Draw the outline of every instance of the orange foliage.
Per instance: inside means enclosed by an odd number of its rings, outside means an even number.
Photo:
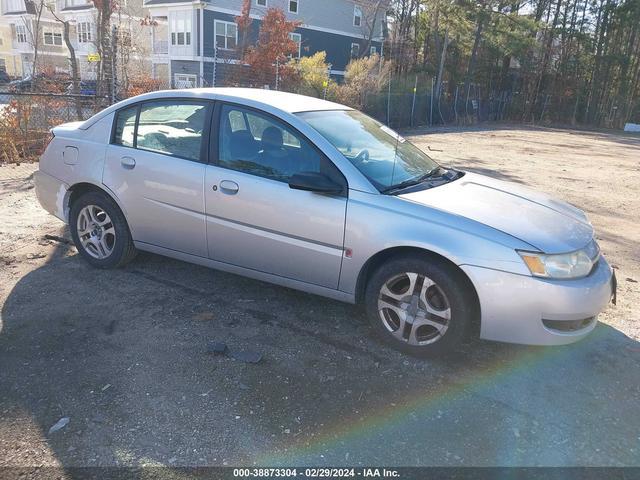
[[[240,32],[246,31],[250,26],[252,24],[252,20],[250,16],[251,6],[251,0],[243,0],[243,3],[240,16],[236,17],[236,23]]]
[[[140,25],[143,26],[157,26],[158,22],[152,17],[148,14],[145,17],[140,20]]]
[[[241,59],[245,56],[246,52],[247,42],[250,27],[252,23],[251,14],[251,0],[243,0],[241,15],[236,17],[235,21],[238,29],[239,36],[239,44]]]
[[[289,56],[297,54],[298,46],[289,36],[301,23],[296,21],[288,21],[283,11],[277,8],[269,8],[264,17],[260,29],[258,42],[256,46],[248,48],[244,61],[251,66],[254,76],[267,78],[275,75],[275,65],[278,61],[281,65],[280,75],[286,78],[289,67],[285,65]]]
[[[119,6],[118,2],[113,0],[93,0],[93,2],[95,6],[98,10],[102,11],[105,7],[108,8],[111,13],[113,13],[118,10]]]
[[[12,100],[0,110],[0,162],[13,163],[11,162],[29,161],[37,159],[43,150],[47,133],[50,128],[66,121],[65,115],[69,110],[69,104],[65,99],[43,95],[25,95]]]
[[[129,81],[129,85],[124,96],[128,98],[145,93],[150,92],[157,91],[162,89],[162,84],[159,79],[147,78],[142,78],[138,79],[133,79]]]

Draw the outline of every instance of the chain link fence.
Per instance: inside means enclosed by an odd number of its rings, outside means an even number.
[[[322,98],[357,108],[395,129],[442,125],[464,126],[489,121],[508,121],[532,124],[573,124],[585,100],[568,95],[564,96],[540,95],[532,103],[518,91],[486,92],[478,85],[451,85],[445,82],[437,89],[436,78],[427,74],[395,74],[391,69],[383,70],[382,62],[362,78],[345,78],[332,73],[331,67],[317,67],[289,62],[258,71],[250,66],[231,60],[208,64],[204,75],[180,74],[175,72],[172,81],[147,78],[139,79],[121,78],[116,89],[109,97],[66,93],[0,92],[0,162],[5,163],[38,158],[50,129],[62,123],[83,120],[117,101],[148,92],[173,88],[218,87],[246,87],[285,91]],[[613,123],[617,106],[611,104],[608,115]],[[603,118],[601,123],[607,126],[607,118]]]
[[[169,82],[152,79],[127,79],[121,81],[113,95],[103,96],[95,94],[83,94],[59,93],[64,90],[64,85],[56,85],[56,89],[47,84],[36,84],[34,89],[53,90],[57,92],[22,91],[18,88],[6,87],[0,93],[0,163],[15,163],[23,161],[33,161],[41,155],[51,129],[63,123],[85,120],[100,111],[118,101],[148,92],[172,88]],[[92,85],[85,85],[86,90],[96,90]]]
[[[483,121],[504,120],[510,99],[503,96],[489,99],[485,102],[480,96],[480,89],[473,85],[469,89],[469,94],[464,99],[462,95],[463,85],[457,86],[451,90],[445,83],[438,94],[435,84],[436,78],[426,74],[412,75],[389,73],[386,81],[366,81],[362,84],[347,86],[344,77],[332,74],[330,69],[309,69],[290,64],[274,65],[271,71],[259,73],[245,65],[228,65],[218,66],[217,74],[210,83],[218,87],[243,87],[264,88],[303,94],[341,103],[357,108],[391,127],[400,129],[423,126],[446,125],[468,125]],[[374,78],[379,73],[374,70],[368,74]]]
[[[291,64],[274,65],[272,70],[259,72],[246,65],[234,63],[218,63],[206,78],[192,75],[176,75],[173,82],[151,79],[128,79],[120,84],[114,99],[95,95],[77,95],[65,93],[0,92],[0,162],[6,163],[37,158],[40,154],[50,129],[62,123],[84,120],[117,101],[148,92],[172,88],[219,87],[246,87],[285,91],[307,95],[347,104],[360,109],[382,122],[396,128],[402,128],[455,123],[461,124],[489,118],[494,112],[476,109],[477,101],[472,99],[466,109],[452,102],[447,94],[442,94],[439,100],[433,95],[433,80],[425,76],[415,78],[392,76],[386,84],[378,85],[378,91],[371,91],[364,86],[360,88],[346,88],[342,78],[332,75],[329,68],[307,68],[303,70]]]
[[[101,98],[94,95],[79,95],[52,93],[0,92],[0,163],[11,163],[34,159],[41,153],[50,129],[55,126],[64,123],[88,118],[96,112],[106,107],[109,103],[106,98]]]

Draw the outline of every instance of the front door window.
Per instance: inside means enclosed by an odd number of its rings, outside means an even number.
[[[220,124],[219,151],[219,163],[222,167],[287,183],[293,174],[304,172],[324,173],[332,178],[336,176],[335,167],[301,135],[280,121],[274,118],[249,109],[228,105],[224,105],[222,109]]]

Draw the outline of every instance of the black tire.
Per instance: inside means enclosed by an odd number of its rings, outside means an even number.
[[[95,267],[105,269],[119,268],[133,260],[137,253],[125,217],[116,203],[107,195],[103,193],[95,191],[91,191],[84,194],[75,200],[71,206],[69,226],[72,238],[79,253],[88,263]],[[87,252],[79,238],[78,227],[78,217],[83,208],[90,205],[94,205],[100,208],[110,217],[115,233],[115,239],[111,253],[107,257],[102,259],[96,258]]]
[[[365,292],[364,301],[368,320],[380,338],[394,348],[408,354],[419,357],[439,356],[454,352],[465,338],[466,333],[470,330],[476,314],[475,299],[468,280],[459,270],[440,259],[419,255],[408,255],[389,260],[376,269],[369,278]],[[446,331],[442,334],[437,333],[437,329],[428,326],[424,327],[427,333],[426,338],[430,336],[437,337],[436,341],[422,345],[410,345],[407,339],[402,340],[393,334],[383,319],[383,314],[379,312],[378,301],[381,290],[387,282],[407,272],[412,272],[432,280],[436,285],[436,296],[444,292],[446,305],[450,310],[450,317]],[[399,327],[395,332],[400,332]],[[407,328],[411,330],[413,326]]]

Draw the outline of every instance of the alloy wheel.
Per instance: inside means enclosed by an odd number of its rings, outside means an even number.
[[[385,328],[400,341],[416,346],[431,344],[441,339],[448,329],[451,318],[451,309],[447,297],[440,287],[432,280],[423,274],[409,272],[393,276],[383,284],[378,297],[378,313]]]
[[[110,217],[101,207],[94,205],[88,205],[83,208],[79,212],[76,226],[79,239],[84,250],[91,256],[100,260],[108,258],[113,251],[116,240],[116,234],[114,226]]]

